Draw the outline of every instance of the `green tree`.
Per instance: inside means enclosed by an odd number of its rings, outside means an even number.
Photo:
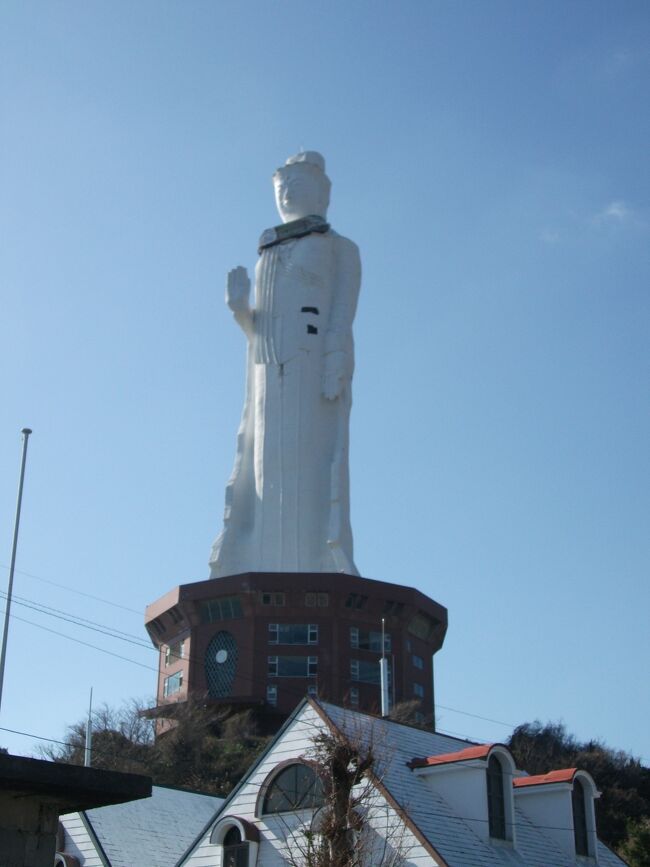
[[[650,867],[650,819],[645,819],[638,822],[629,822],[628,827],[627,838],[622,846],[618,849],[620,856],[628,862],[629,867]]]
[[[102,706],[93,713],[92,765],[99,768],[145,774],[152,777],[154,784],[183,787],[223,796],[230,792],[270,738],[259,736],[251,711],[234,713],[228,708],[216,709],[197,699],[175,705],[172,728],[156,738],[154,733],[155,721],[149,717],[146,706],[133,701],[118,709]],[[40,749],[41,755],[54,761],[83,765],[85,741],[85,720],[69,726],[64,744],[56,744]]]
[[[518,766],[533,774],[542,774],[554,769],[574,767],[589,771],[602,794],[596,803],[597,822],[599,837],[609,845],[620,851],[629,838],[630,822],[637,823],[650,817],[650,769],[642,765],[639,760],[622,751],[613,750],[599,741],[580,742],[567,732],[563,724],[534,722],[517,726],[508,742]]]

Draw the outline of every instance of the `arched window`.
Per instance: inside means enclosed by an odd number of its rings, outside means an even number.
[[[206,650],[205,661],[205,671],[209,696],[213,698],[223,698],[232,695],[232,688],[237,666],[238,650],[234,637],[228,631],[219,631],[211,640]]]
[[[223,840],[223,867],[248,867],[249,860],[248,857],[249,844],[243,841],[238,827],[232,826],[226,833]]]
[[[572,797],[572,806],[574,830],[575,847],[576,855],[589,856],[584,785],[579,779],[575,779],[573,784]]]
[[[228,815],[218,820],[212,830],[209,842],[221,848],[221,867],[255,867],[260,838],[258,829],[251,823],[240,817]]]
[[[506,833],[503,769],[501,763],[496,755],[491,755],[488,762],[487,773],[487,788],[489,832],[491,838],[506,840]]]
[[[293,763],[281,771],[272,780],[264,796],[262,813],[267,814],[294,811],[319,807],[323,804],[323,792],[322,783],[314,771],[309,765],[302,763]]]

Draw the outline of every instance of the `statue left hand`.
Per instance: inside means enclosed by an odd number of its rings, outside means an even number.
[[[322,385],[322,392],[324,397],[329,400],[334,400],[339,397],[342,391],[346,377],[345,362],[345,356],[341,353],[336,352],[330,354],[325,357],[324,371]]]

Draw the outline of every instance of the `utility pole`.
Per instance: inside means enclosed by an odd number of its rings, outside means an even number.
[[[90,699],[86,729],[84,759],[84,764],[87,768],[91,766],[92,740],[92,705],[93,689],[91,686],[90,693]]]
[[[21,432],[23,436],[23,447],[17,501],[9,575],[1,653],[0,654],[0,708],[2,701],[7,643],[14,574],[21,509],[27,450],[29,435],[33,432],[28,428],[23,428]]]

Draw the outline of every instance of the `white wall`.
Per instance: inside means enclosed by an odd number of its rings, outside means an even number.
[[[103,862],[98,853],[79,812],[61,816],[60,820],[65,832],[64,846],[63,853],[75,856],[79,860],[81,867],[102,867]]]
[[[226,804],[214,822],[230,814],[248,820],[259,829],[261,839],[257,859],[257,867],[281,867],[287,863],[281,854],[292,841],[291,835],[299,826],[310,823],[312,816],[310,811],[259,818],[255,816],[255,806],[262,783],[280,762],[309,755],[312,747],[312,739],[325,725],[310,705],[305,705],[299,717],[290,725],[281,738],[271,749],[230,802]],[[381,795],[378,791],[368,807],[368,838],[373,849],[372,863],[377,863],[385,848],[386,827],[389,828],[388,836],[404,855],[403,867],[434,867],[437,863],[411,833]],[[220,847],[209,842],[211,827],[200,842],[182,863],[182,867],[220,867]]]

